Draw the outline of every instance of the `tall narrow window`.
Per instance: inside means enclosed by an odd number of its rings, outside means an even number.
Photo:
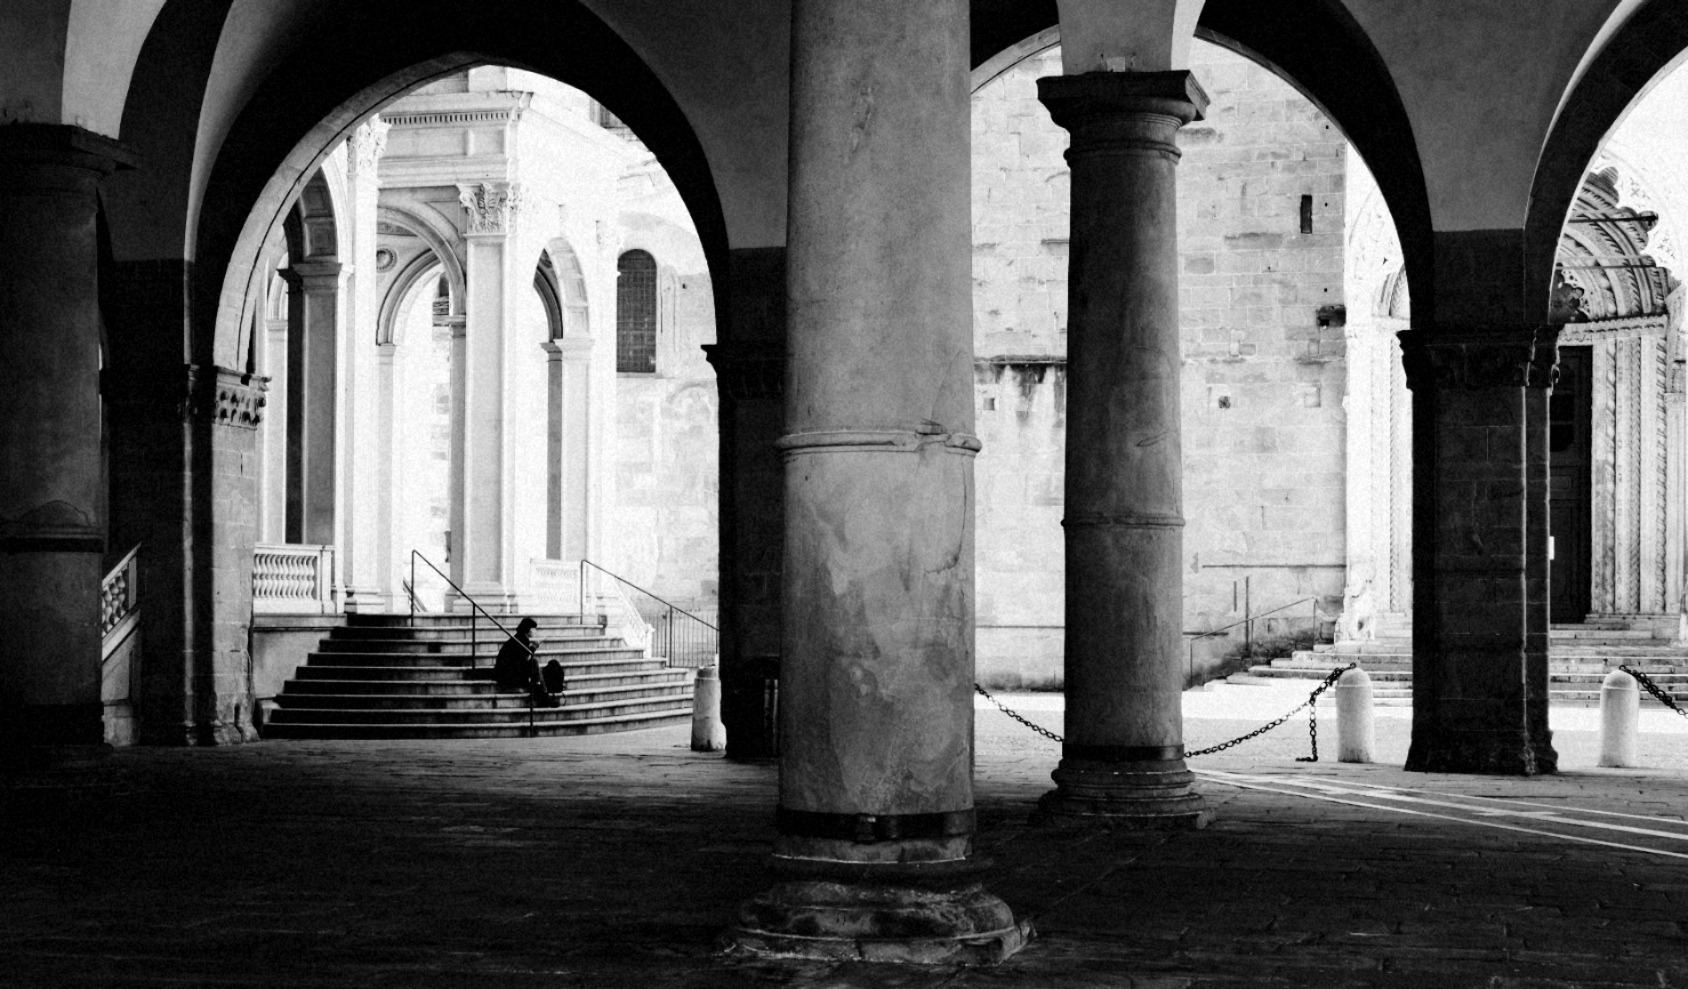
[[[656,263],[650,254],[640,249],[623,253],[618,262],[617,313],[617,370],[621,372],[650,373],[655,371],[657,314]]]

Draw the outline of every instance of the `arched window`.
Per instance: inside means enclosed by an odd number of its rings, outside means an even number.
[[[642,250],[633,250],[622,254],[618,261],[617,307],[617,372],[655,373],[657,313],[656,263],[650,254]]]

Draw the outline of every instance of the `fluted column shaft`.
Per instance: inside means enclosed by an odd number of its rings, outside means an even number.
[[[1041,802],[1040,818],[1055,824],[1103,817],[1141,826],[1199,826],[1205,818],[1184,763],[1182,740],[1182,485],[1176,212],[1176,131],[1205,108],[1206,96],[1188,71],[1088,74],[1039,79],[1040,97],[1058,124],[1070,131],[1071,211],[1069,286],[1069,364],[1064,528],[1066,549],[1065,740],[1056,789]]]

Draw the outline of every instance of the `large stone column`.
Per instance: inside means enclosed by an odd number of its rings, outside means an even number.
[[[1556,327],[1403,333],[1407,378],[1413,390],[1415,437],[1414,507],[1416,531],[1430,537],[1415,539],[1414,686],[1413,739],[1405,768],[1420,771],[1530,774],[1555,771],[1556,759],[1547,725],[1546,580],[1547,448],[1545,402],[1556,359]]]
[[[809,957],[991,962],[1016,951],[1025,937],[1006,906],[973,881],[972,708],[973,686],[973,437],[969,197],[968,8],[965,0],[805,0],[794,5],[788,278],[790,337],[786,387],[784,611],[803,619],[785,624],[780,689],[780,791],[772,866],[789,880],[743,906],[733,938],[742,950]]]
[[[524,287],[513,275],[517,265],[514,231],[521,190],[513,183],[482,183],[460,187],[460,201],[466,215],[466,328],[461,390],[454,393],[463,406],[462,486],[455,495],[462,503],[462,527],[453,531],[453,560],[460,564],[462,589],[490,611],[505,610],[513,591],[513,564],[506,534],[511,530],[506,475],[511,468],[506,423],[507,366],[516,317],[518,292]]]
[[[1041,799],[1035,820],[1044,823],[1100,823],[1128,827],[1201,827],[1208,816],[1185,765],[1182,741],[1182,484],[1176,211],[1177,129],[1202,114],[1208,98],[1189,71],[1134,73],[1098,72],[1039,79],[1040,97],[1058,124],[1070,131],[1071,199],[1065,545],[1066,549],[1065,741],[1054,790]]]
[[[338,261],[294,261],[281,273],[290,288],[286,384],[287,446],[286,459],[286,541],[290,543],[324,545],[335,543],[337,413],[339,356],[337,350],[342,321],[340,301],[346,272]]]
[[[101,502],[100,338],[96,220],[98,183],[128,157],[117,143],[71,126],[12,124],[0,129],[0,344],[0,605],[5,632],[0,635],[0,759],[14,769],[72,746],[102,746],[100,595],[104,538]]]

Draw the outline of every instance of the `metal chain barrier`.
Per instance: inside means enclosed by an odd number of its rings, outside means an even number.
[[[1306,700],[1282,716],[1242,736],[1204,749],[1186,753],[1186,758],[1195,757],[1220,752],[1257,737],[1283,724],[1304,708],[1309,709],[1309,728],[1312,753],[1310,757],[1296,757],[1298,762],[1318,762],[1316,703],[1318,696],[1334,685],[1343,673],[1358,666],[1355,662],[1343,667],[1334,668],[1310,694]],[[1058,743],[1065,741],[1061,736],[1032,722],[1001,703],[979,684],[975,683],[975,690],[1009,717],[1037,733]],[[1649,688],[1657,693],[1657,689],[1648,684]]]
[[[1658,686],[1645,674],[1626,665],[1620,665],[1618,669],[1629,674],[1637,680],[1639,684],[1658,700],[1679,715],[1688,717],[1688,711],[1678,706],[1670,694]]]
[[[1014,720],[1035,732],[1048,738],[1059,744],[1064,741],[1061,736],[1030,721],[1018,713],[1005,706],[980,685],[975,683],[975,690],[983,696],[1004,713]]]

